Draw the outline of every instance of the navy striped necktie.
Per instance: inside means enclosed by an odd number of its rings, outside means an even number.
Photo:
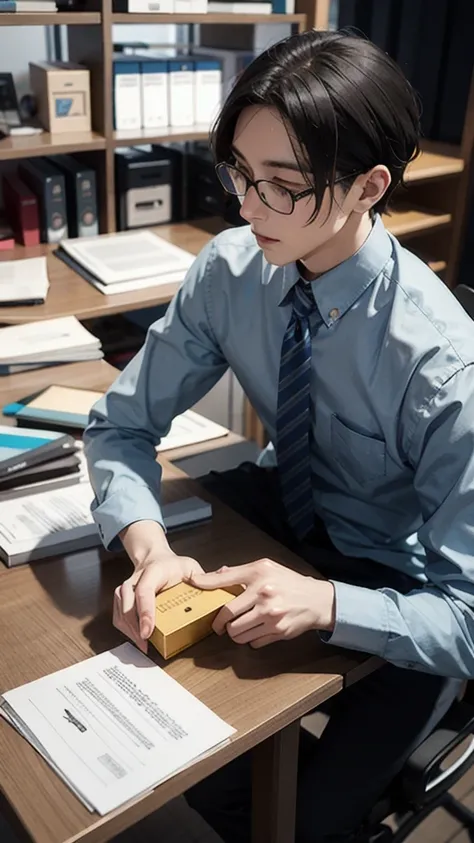
[[[282,497],[288,521],[298,539],[302,539],[314,525],[314,509],[312,491],[310,440],[311,432],[311,321],[317,330],[322,322],[310,285],[300,279],[290,292],[293,310],[282,343],[278,394],[277,429],[277,441],[276,450]],[[320,318],[311,320],[311,313]]]

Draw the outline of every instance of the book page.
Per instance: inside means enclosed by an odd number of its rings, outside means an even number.
[[[0,545],[8,555],[12,556],[35,547],[41,542],[53,546],[63,541],[65,532],[81,529],[97,531],[90,509],[93,496],[92,488],[87,481],[64,489],[29,495],[7,501],[2,501],[0,509]]]
[[[68,782],[102,815],[146,792],[198,758],[229,739],[235,730],[221,719],[131,644],[126,643],[110,651],[3,694],[18,726],[32,735]]]
[[[194,255],[168,242],[147,230],[133,232],[126,232],[113,235],[101,235],[91,238],[83,238],[61,241],[61,247],[85,268],[105,284],[110,284],[153,276],[158,279],[159,275],[172,272],[185,271],[191,266],[195,259]]]

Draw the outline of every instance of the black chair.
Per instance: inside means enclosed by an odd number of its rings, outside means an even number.
[[[426,817],[436,809],[442,807],[455,817],[474,835],[474,813],[459,802],[449,792],[453,786],[474,764],[474,683],[468,683],[466,692],[462,698],[455,701],[435,730],[414,751],[384,797],[376,804],[368,819],[366,837],[373,843],[402,843]],[[386,821],[391,814],[397,815],[397,830],[393,831]]]
[[[474,838],[474,813],[459,802],[449,792],[453,786],[474,764],[474,683],[467,683],[466,691],[462,699],[455,701],[439,725],[412,754],[384,797],[375,806],[368,820],[368,837],[372,843],[401,843],[431,813],[441,806],[467,828]],[[454,294],[471,318],[474,319],[474,289],[462,284],[454,288]],[[385,822],[392,813],[397,815],[397,830],[393,831]]]

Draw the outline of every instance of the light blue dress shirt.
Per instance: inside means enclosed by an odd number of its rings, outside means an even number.
[[[417,578],[420,587],[405,596],[386,587],[376,591],[336,582],[336,624],[329,643],[376,654],[397,665],[455,677],[474,677],[474,324],[445,285],[423,263],[397,243],[377,217],[369,238],[357,254],[311,283],[323,323],[312,339],[313,448],[312,453],[314,510],[324,521],[334,545],[345,555],[369,558]],[[93,410],[85,436],[86,452],[96,499],[92,509],[106,547],[113,546],[119,530],[139,519],[162,521],[160,506],[160,468],[155,461],[155,445],[166,435],[175,416],[194,404],[216,383],[230,365],[273,440],[275,433],[280,350],[291,309],[283,299],[299,277],[295,263],[282,268],[267,264],[248,226],[222,232],[201,251],[165,316],[150,327],[144,347]]]

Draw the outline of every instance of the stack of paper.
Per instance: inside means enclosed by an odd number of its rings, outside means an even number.
[[[94,495],[90,482],[86,479],[78,485],[57,490],[19,496],[12,500],[2,501],[0,508],[0,558],[10,567],[37,560],[101,545],[101,540],[90,510]],[[209,520],[213,514],[211,505],[197,497],[191,497],[162,506],[163,519],[167,530],[183,528]]]
[[[0,714],[35,748],[89,810],[103,815],[146,793],[213,750],[227,743],[235,730],[131,644],[127,643],[114,649],[7,692],[0,699]]]
[[[141,230],[121,233],[63,240],[54,254],[106,295],[132,291],[148,287],[183,281],[187,271],[194,261],[194,255],[170,243],[147,230]]]
[[[45,256],[21,260],[0,262],[0,306],[31,305],[44,303],[49,287],[49,281],[47,273],[47,265]]]
[[[13,326],[0,329],[0,374],[10,374],[24,370],[62,363],[102,359],[101,341],[91,334],[74,316],[71,316]]]

